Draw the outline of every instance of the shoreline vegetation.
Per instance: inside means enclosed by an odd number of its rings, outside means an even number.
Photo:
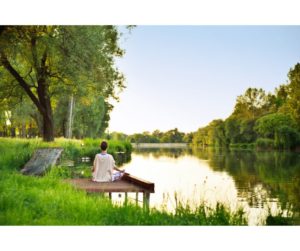
[[[207,149],[212,148],[210,149],[232,150],[239,150],[260,151],[279,151],[279,152],[283,151],[300,152],[300,148],[299,147],[292,149],[281,149],[275,148],[273,144],[271,143],[267,144],[261,143],[239,143],[231,144],[227,147],[219,147],[211,145],[199,146],[187,143],[144,143],[140,142],[142,143],[131,143],[133,149],[145,149],[166,148],[170,148],[175,149],[173,148],[184,149],[190,148],[199,149]]]
[[[50,143],[46,143],[39,140],[32,140],[0,138],[0,150],[1,154],[0,163],[0,225],[247,225],[246,217],[242,211],[232,212],[223,205],[219,204],[213,210],[202,204],[193,210],[187,205],[183,206],[180,202],[177,204],[174,213],[167,212],[152,208],[148,211],[145,211],[140,207],[130,204],[123,204],[119,205],[112,203],[109,199],[104,196],[87,195],[85,192],[77,190],[70,185],[63,182],[63,179],[69,175],[63,167],[55,166],[42,177],[25,176],[20,173],[20,169],[30,158],[35,149],[41,147],[64,147],[64,158],[75,158],[82,156],[93,156],[98,147],[99,140],[86,139],[82,140],[74,140],[58,139],[54,142]],[[110,149],[110,153],[115,154],[122,151],[130,154],[132,149],[131,144],[127,142],[113,141],[109,141]],[[290,219],[283,217],[270,215],[267,219],[266,224],[285,225],[290,224]]]

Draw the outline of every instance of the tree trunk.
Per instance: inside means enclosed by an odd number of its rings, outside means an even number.
[[[0,59],[2,64],[13,77],[17,80],[19,84],[24,90],[31,99],[38,109],[38,110],[42,116],[43,120],[43,141],[54,141],[54,129],[53,116],[49,92],[49,87],[47,81],[46,58],[47,60],[47,49],[43,54],[40,65],[38,64],[37,55],[36,45],[36,41],[34,38],[32,41],[34,66],[36,70],[36,74],[38,79],[37,82],[38,86],[37,87],[37,91],[38,97],[32,92],[31,87],[10,63],[5,54],[0,50]]]
[[[37,90],[38,90],[38,94],[41,106],[42,106],[42,110],[43,126],[43,140],[48,142],[50,141],[54,141],[54,125],[52,109],[50,99],[48,92],[48,88],[46,84],[46,81],[42,79],[39,83]]]
[[[25,122],[22,122],[21,129],[21,136],[22,138],[26,138],[26,126]]]
[[[54,126],[52,112],[48,110],[46,114],[43,114],[43,140],[48,142],[53,141],[54,141]]]
[[[13,126],[11,126],[10,133],[11,135],[10,136],[14,138],[16,137],[16,128]]]
[[[48,87],[45,76],[40,73],[41,77],[38,81],[37,93],[39,98],[39,103],[41,107],[37,107],[41,112],[41,113],[43,120],[43,140],[48,142],[53,141],[54,141],[54,124],[52,108],[49,93]]]
[[[66,134],[65,132],[66,138],[72,138],[72,130],[73,118],[74,102],[74,98],[72,94],[69,100],[68,111],[68,116],[66,130]]]

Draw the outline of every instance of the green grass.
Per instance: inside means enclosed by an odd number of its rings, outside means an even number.
[[[60,167],[54,167],[43,177],[22,176],[19,171],[30,157],[36,148],[53,146],[58,147],[63,147],[67,157],[75,157],[83,153],[82,147],[88,147],[85,149],[94,149],[100,141],[89,140],[84,140],[84,146],[82,146],[82,141],[59,139],[52,143],[45,143],[39,140],[4,139],[0,138],[0,225],[243,225],[247,224],[242,211],[230,212],[224,205],[218,205],[213,209],[209,209],[204,204],[193,210],[187,206],[178,205],[174,213],[152,209],[145,211],[141,208],[131,204],[123,205],[118,205],[112,204],[110,200],[103,196],[94,196],[88,195],[83,191],[77,190],[69,184],[65,183],[63,178],[69,177],[69,169]],[[111,152],[122,151],[131,151],[131,147],[127,143],[119,142],[109,142]]]
[[[202,205],[193,211],[188,208],[184,208],[179,206],[174,214],[159,211],[154,209],[148,212],[139,207],[132,205],[121,206],[113,205],[107,198],[100,196],[88,196],[82,191],[78,191],[68,184],[57,178],[50,173],[43,177],[36,177],[24,176],[14,172],[1,172],[0,183],[1,196],[0,197],[0,224],[3,225],[236,225],[246,224],[241,213],[231,214],[223,205],[218,205],[216,209],[209,211]]]

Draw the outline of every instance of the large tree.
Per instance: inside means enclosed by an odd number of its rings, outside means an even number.
[[[123,52],[118,45],[119,34],[115,26],[1,26],[0,31],[0,68],[1,86],[5,91],[1,92],[0,95],[5,95],[7,99],[14,90],[21,90],[26,93],[38,110],[42,118],[42,123],[43,139],[46,141],[54,141],[54,129],[53,110],[57,104],[56,100],[64,94],[67,99],[72,95],[79,96],[92,94],[106,99],[110,97],[117,99],[116,91],[124,88],[123,82],[124,80],[123,76],[114,65],[114,61],[115,57],[122,56]]]
[[[289,76],[289,80],[290,82],[288,86],[288,98],[287,105],[288,109],[297,123],[298,124],[298,128],[300,128],[300,101],[299,103],[300,97],[300,63],[297,63],[290,71],[288,75]]]
[[[254,119],[268,112],[269,106],[270,106],[268,97],[263,89],[252,88],[248,88],[244,94],[237,97],[236,103],[233,114],[231,115],[237,118],[248,119]]]

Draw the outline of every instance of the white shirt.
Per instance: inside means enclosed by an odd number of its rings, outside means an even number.
[[[105,153],[100,153],[95,155],[94,164],[95,169],[93,173],[93,181],[100,182],[108,182],[112,181],[112,176],[113,170],[115,166],[115,160],[114,160],[112,155]]]

